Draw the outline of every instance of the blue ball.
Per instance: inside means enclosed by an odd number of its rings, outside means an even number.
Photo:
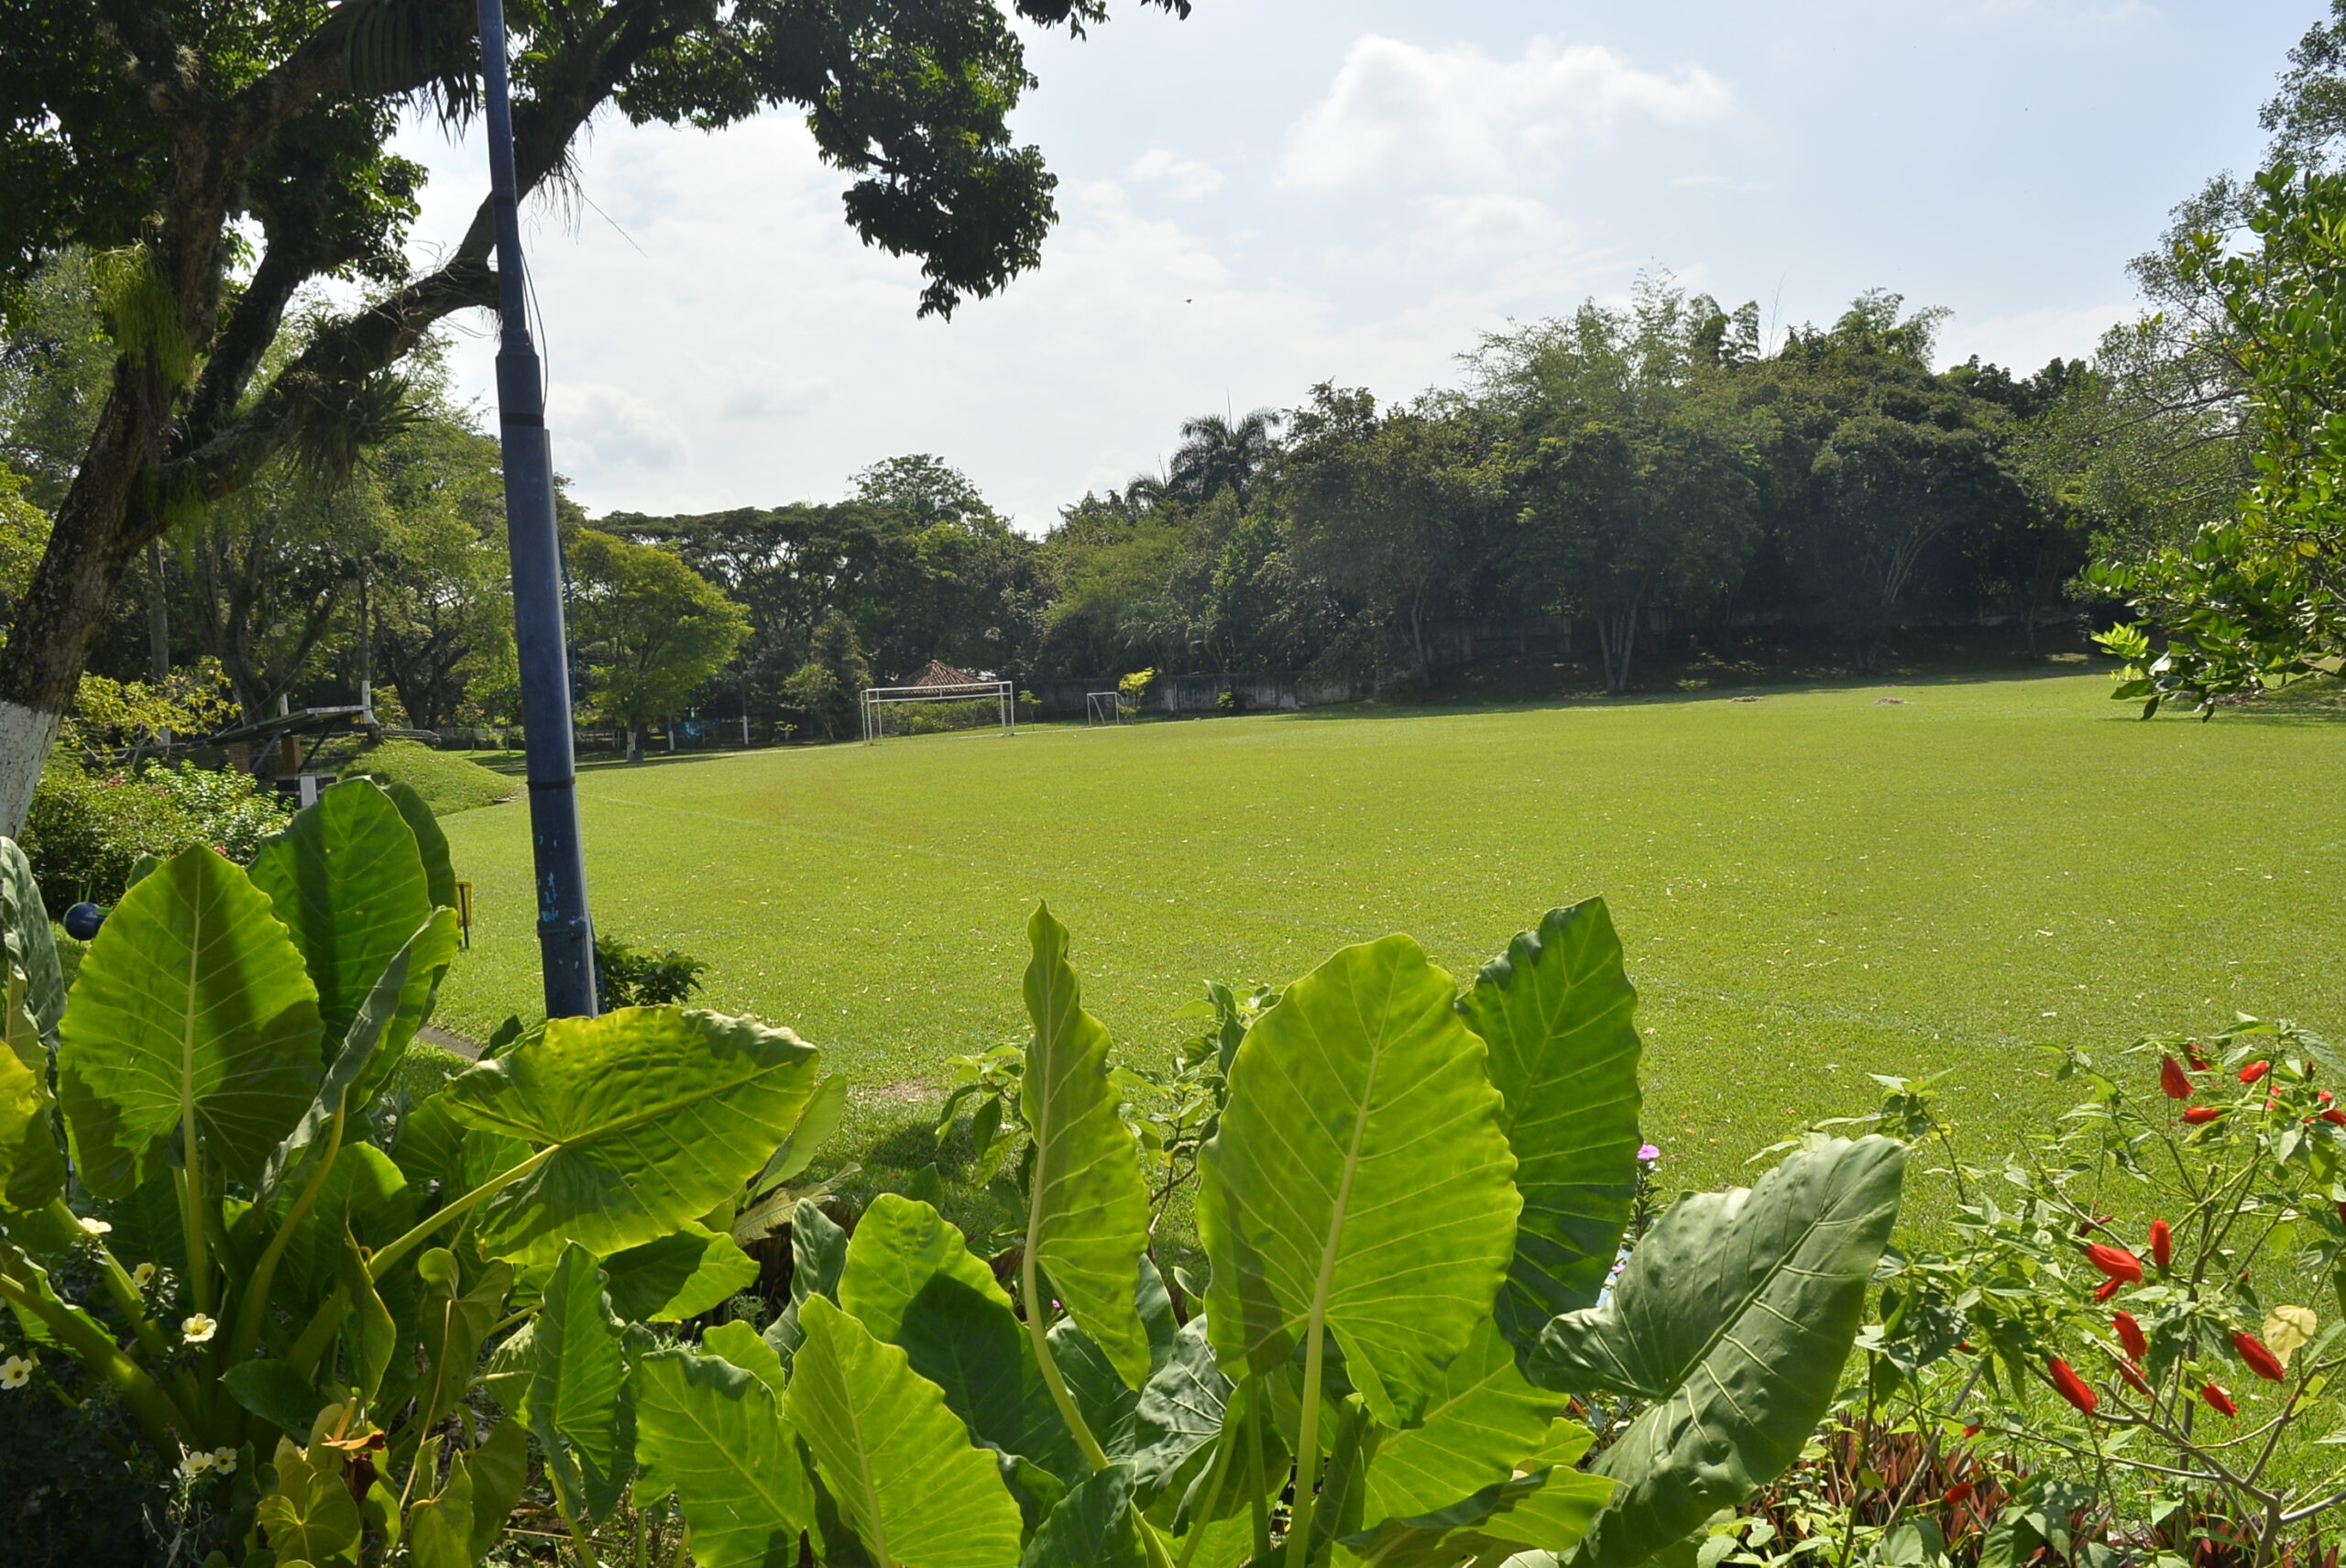
[[[67,934],[77,940],[87,941],[95,938],[107,915],[106,910],[93,903],[84,902],[73,905],[64,913],[63,925]]]

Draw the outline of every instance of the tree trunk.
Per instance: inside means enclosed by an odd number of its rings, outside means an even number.
[[[169,403],[153,376],[143,368],[120,364],[84,459],[57,513],[51,535],[0,655],[0,836],[19,836],[44,763],[75,697],[82,671],[122,577],[153,528],[143,529],[130,517],[132,490],[160,422],[152,412]]]

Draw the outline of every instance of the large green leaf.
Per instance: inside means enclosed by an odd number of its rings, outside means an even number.
[[[790,1300],[762,1336],[776,1352],[786,1368],[804,1337],[799,1325],[800,1308],[809,1297],[820,1294],[837,1303],[839,1282],[843,1272],[849,1239],[844,1230],[826,1217],[813,1200],[802,1200],[795,1206],[791,1222],[792,1271],[790,1280]]]
[[[372,1145],[353,1141],[341,1148],[309,1210],[288,1240],[271,1295],[280,1301],[312,1301],[329,1287],[345,1228],[364,1245],[382,1246],[406,1231],[418,1216],[417,1195],[397,1166]],[[248,1211],[235,1231],[257,1249],[273,1226],[283,1223],[298,1197],[295,1190],[281,1187],[267,1207]]]
[[[100,1197],[124,1197],[159,1168],[164,1146],[192,1116],[209,1157],[239,1181],[256,1180],[268,1157],[310,1104],[322,1071],[317,995],[285,927],[244,872],[208,848],[194,848],[173,857],[126,894],[84,954],[60,1028],[60,1095],[81,1178]]]
[[[1052,1292],[1133,1389],[1149,1376],[1148,1339],[1134,1308],[1133,1284],[1148,1234],[1149,1204],[1133,1135],[1117,1114],[1118,1096],[1109,1079],[1107,1030],[1081,1007],[1076,974],[1067,959],[1069,932],[1040,905],[1028,923],[1032,958],[1024,980],[1025,1001],[1035,1030],[1021,1080],[1021,1106],[1032,1136],[1027,1252],[1049,1277]]]
[[[1208,1333],[1208,1321],[1200,1315],[1178,1329],[1170,1353],[1142,1390],[1123,1451],[1133,1466],[1135,1493],[1146,1506],[1153,1506],[1159,1493],[1202,1451],[1222,1433],[1234,1385],[1219,1370]]]
[[[465,1288],[456,1256],[445,1248],[432,1248],[419,1257],[416,1273],[424,1288],[417,1316],[417,1343],[425,1364],[417,1386],[416,1430],[430,1430],[463,1402],[478,1363],[480,1346],[503,1314],[514,1277],[510,1264],[488,1264],[468,1291]]]
[[[1624,973],[1621,948],[1602,899],[1549,911],[1537,928],[1517,935],[1505,954],[1486,964],[1458,1008],[1489,1049],[1489,1075],[1506,1102],[1501,1123],[1518,1163],[1514,1180],[1524,1200],[1514,1255],[1495,1308],[1500,1326],[1519,1354],[1528,1354],[1551,1317],[1595,1304],[1617,1251],[1636,1192],[1639,1143],[1639,1037],[1631,1021],[1638,996]]]
[[[49,920],[29,860],[15,840],[0,836],[0,938],[7,953],[27,974],[27,1004],[44,1040],[53,1046],[66,1000],[66,988]]]
[[[1575,1468],[1595,1435],[1578,1423],[1558,1420],[1539,1446],[1506,1477],[1452,1505],[1406,1519],[1387,1519],[1343,1539],[1344,1561],[1373,1568],[1458,1568],[1504,1560],[1516,1568],[1556,1568],[1558,1556],[1580,1543],[1615,1490],[1616,1482]]]
[[[487,1439],[466,1457],[473,1485],[471,1552],[476,1559],[484,1558],[502,1537],[506,1522],[518,1503],[528,1479],[528,1445],[526,1432],[512,1421],[500,1421]]]
[[[334,1431],[343,1412],[338,1404],[320,1411],[311,1431],[311,1443],[305,1450],[289,1437],[279,1440],[273,1457],[277,1482],[259,1500],[258,1518],[280,1563],[307,1563],[320,1568],[356,1562],[362,1525],[358,1506],[346,1483],[343,1455],[323,1440]]]
[[[1031,1342],[990,1267],[967,1248],[963,1234],[928,1205],[892,1193],[876,1197],[850,1237],[837,1287],[837,1302],[877,1338],[903,1348],[914,1371],[939,1387],[948,1405],[981,1444],[1027,1458],[1063,1478],[1082,1475],[1085,1466],[1041,1376]]]
[[[1150,1381],[1138,1389],[1127,1387],[1120,1372],[1075,1321],[1064,1320],[1051,1327],[1048,1336],[1053,1356],[1085,1422],[1110,1458],[1128,1458],[1146,1439],[1138,1433],[1139,1411],[1146,1392],[1176,1353],[1179,1329],[1163,1277],[1154,1260],[1143,1255],[1136,1268],[1135,1305],[1148,1342]]]
[[[801,1304],[803,1341],[795,1356],[785,1405],[789,1420],[809,1449],[845,1522],[879,1563],[912,1568],[1011,1568],[1020,1558],[1021,1519],[991,1453],[976,1447],[936,1386],[912,1371],[904,1350],[878,1340],[825,1298],[817,1296]]]
[[[479,1220],[479,1245],[486,1254],[524,1263],[550,1261],[570,1240],[602,1256],[665,1236],[732,1198],[785,1136],[814,1086],[819,1053],[785,1029],[671,1006],[621,1009],[596,1019],[551,1019],[543,1036],[463,1073],[444,1091],[450,1114],[468,1127],[521,1139],[552,1156],[496,1196]]]
[[[566,1506],[592,1519],[601,1519],[619,1497],[631,1472],[634,1444],[632,1404],[627,1396],[627,1370],[621,1335],[604,1301],[604,1276],[586,1249],[574,1244],[562,1250],[533,1325],[533,1372],[527,1402],[531,1429],[546,1453],[548,1474]]]
[[[756,1282],[759,1266],[728,1236],[714,1234],[696,1224],[687,1224],[671,1235],[616,1254],[605,1260],[611,1309],[623,1320],[675,1323],[702,1314]]]
[[[337,1048],[383,970],[431,915],[433,906],[414,834],[389,796],[369,779],[350,779],[331,786],[262,848],[251,865],[251,880],[269,898],[291,935],[316,989],[328,1049]],[[419,973],[410,977],[420,992],[436,978]],[[406,1038],[394,1036],[387,1045],[395,1058]]]
[[[425,873],[428,896],[435,907],[455,908],[457,902],[456,884],[448,843],[433,810],[413,785],[401,781],[378,781],[412,833]]]
[[[1365,1520],[1413,1517],[1444,1508],[1507,1477],[1518,1463],[1540,1447],[1551,1420],[1562,1412],[1567,1398],[1531,1386],[1518,1371],[1513,1348],[1492,1320],[1482,1321],[1465,1349],[1447,1367],[1441,1388],[1426,1407],[1421,1425],[1383,1436],[1367,1473]]]
[[[1148,1561],[1131,1499],[1132,1475],[1128,1466],[1114,1464],[1091,1475],[1068,1491],[1029,1542],[1021,1561],[1021,1568],[1142,1568]]]
[[[643,1356],[635,1371],[636,1453],[649,1496],[674,1489],[684,1508],[687,1551],[699,1568],[796,1568],[800,1535],[813,1524],[814,1509],[810,1486],[775,1392],[760,1377],[722,1359],[670,1348]]]
[[[1453,1010],[1454,985],[1406,935],[1344,948],[1293,985],[1249,1029],[1233,1062],[1227,1111],[1204,1151],[1198,1222],[1211,1265],[1208,1317],[1223,1366],[1271,1371],[1323,1325],[1341,1345],[1349,1375],[1386,1426],[1405,1427],[1442,1386],[1444,1368],[1488,1313],[1513,1248],[1519,1198],[1483,1045]]]
[[[1792,1462],[1829,1405],[1861,1317],[1866,1287],[1895,1220],[1902,1176],[1903,1146],[1881,1137],[1818,1141],[1791,1156],[1752,1189],[1687,1197],[1672,1207],[1643,1239],[1605,1304],[1558,1318],[1541,1336],[1529,1372],[1543,1386],[1575,1393],[1603,1390],[1653,1402],[1595,1464],[1622,1486],[1580,1552],[1585,1568],[1630,1568],[1682,1538],[1716,1510],[1735,1506]]]
[[[734,1320],[709,1328],[702,1337],[703,1354],[718,1357],[760,1378],[779,1397],[785,1391],[788,1373],[778,1353],[747,1321]]]
[[[24,1211],[39,1209],[62,1191],[66,1172],[63,1156],[56,1138],[54,1103],[48,1086],[49,1051],[28,1003],[26,978],[22,966],[11,956],[0,959],[5,985],[0,991],[0,1207]]]
[[[291,1172],[305,1166],[305,1157],[338,1113],[359,1106],[364,1098],[356,1092],[364,1080],[379,1080],[396,1065],[396,1052],[387,1049],[389,1033],[400,1009],[410,975],[422,969],[445,969],[457,949],[454,915],[439,910],[410,938],[382,972],[368,997],[353,1017],[309,1108],[269,1159],[260,1184],[265,1201]],[[388,1067],[379,1065],[387,1056],[392,1058]]]

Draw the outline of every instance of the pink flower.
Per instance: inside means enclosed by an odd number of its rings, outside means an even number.
[[[1658,1161],[1661,1157],[1661,1152],[1657,1146],[1648,1143],[1642,1145],[1638,1151],[1637,1157],[1640,1162],[1649,1164]]]

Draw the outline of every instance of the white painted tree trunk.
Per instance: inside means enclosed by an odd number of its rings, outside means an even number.
[[[19,836],[45,762],[61,727],[62,715],[0,698],[0,834],[13,839]]]

